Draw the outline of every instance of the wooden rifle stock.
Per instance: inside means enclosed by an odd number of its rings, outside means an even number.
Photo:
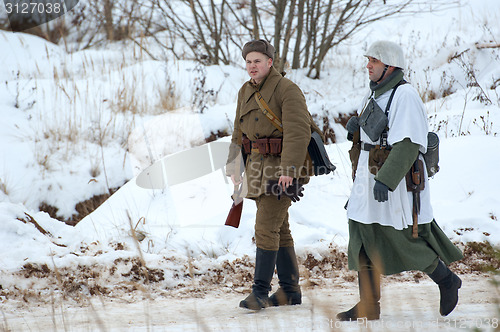
[[[245,154],[242,148],[241,154],[235,159],[236,167],[236,173],[241,181],[241,185],[234,184],[234,192],[232,196],[233,202],[230,210],[226,219],[225,225],[230,226],[237,228],[239,227],[242,212],[243,204],[243,198],[241,195],[243,189],[244,181],[241,176],[241,162],[245,163]],[[241,147],[243,137],[247,140],[249,145],[250,142],[246,136],[239,136],[241,137],[238,142]]]
[[[231,226],[237,228],[239,227],[242,211],[243,204],[243,200],[241,200],[241,202],[237,204],[233,203],[230,210],[225,223],[226,226]]]
[[[242,212],[243,202],[243,198],[240,197],[241,189],[241,187],[239,190],[237,185],[235,185],[235,188],[233,196],[233,202],[225,223],[226,226],[231,226],[237,228],[239,227]]]

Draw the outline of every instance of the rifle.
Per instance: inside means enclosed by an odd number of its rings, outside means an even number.
[[[242,186],[234,185],[234,192],[232,196],[233,200],[233,202],[229,212],[226,220],[225,225],[230,226],[237,228],[239,227],[242,212],[243,202],[243,197],[240,197],[243,185],[243,183],[240,185]]]

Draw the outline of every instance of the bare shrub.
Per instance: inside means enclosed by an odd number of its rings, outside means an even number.
[[[453,61],[459,64],[463,71],[465,75],[467,83],[467,87],[471,90],[474,90],[474,95],[473,100],[477,100],[483,104],[487,106],[492,104],[492,102],[488,95],[478,81],[477,76],[477,71],[474,67],[474,63],[470,57],[469,52],[472,50],[469,48],[459,53],[457,51],[449,58],[448,63]]]

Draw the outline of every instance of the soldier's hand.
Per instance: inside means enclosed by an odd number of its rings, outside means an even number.
[[[352,116],[348,121],[346,124],[346,129],[348,132],[351,135],[358,131],[360,127],[358,117],[356,116]]]
[[[293,183],[294,179],[293,178],[289,176],[281,175],[278,181],[278,186],[279,184],[282,188],[284,190]]]
[[[373,188],[374,198],[379,202],[384,202],[388,200],[388,193],[389,189],[386,185],[381,182],[380,182],[377,180],[375,180],[375,184]]]

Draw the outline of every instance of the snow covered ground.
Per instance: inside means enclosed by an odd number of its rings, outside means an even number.
[[[46,306],[33,305],[28,308],[9,308],[4,310],[4,326],[15,331],[41,331],[45,330],[88,331],[92,330],[111,331],[262,331],[330,331],[334,330],[349,331],[470,331],[477,328],[481,331],[497,331],[499,324],[497,307],[493,304],[498,293],[492,292],[492,285],[482,277],[465,276],[458,307],[451,316],[443,318],[438,313],[439,292],[435,284],[427,280],[416,285],[409,282],[398,282],[383,287],[381,320],[375,321],[339,322],[334,317],[339,311],[351,306],[357,301],[357,290],[354,283],[336,284],[326,287],[304,290],[303,305],[277,308],[268,308],[259,312],[244,311],[236,306],[244,295],[232,292],[205,292],[202,297],[190,297],[182,298],[168,295],[151,298],[146,295],[140,298],[87,298],[82,305],[78,305],[56,302]]]
[[[238,310],[237,303],[250,288],[255,246],[252,240],[255,205],[246,200],[239,229],[222,226],[231,204],[232,187],[220,171],[162,190],[148,190],[137,187],[134,177],[154,160],[204,143],[211,132],[231,131],[237,91],[247,76],[242,66],[202,66],[186,61],[151,61],[130,44],[111,44],[106,47],[67,54],[64,48],[30,35],[0,31],[0,131],[0,299],[4,330],[121,330],[125,328],[136,330],[247,330],[264,329],[268,323],[280,330],[328,330],[327,321],[334,318],[334,313],[357,302],[355,275],[346,268],[347,222],[344,207],[352,185],[344,128],[333,118],[354,111],[367,85],[363,51],[372,40],[388,38],[407,46],[408,78],[426,99],[431,128],[440,135],[440,172],[429,181],[435,217],[445,232],[456,243],[488,241],[500,245],[500,178],[497,173],[500,162],[500,48],[482,48],[500,44],[500,3],[495,0],[461,1],[461,7],[442,13],[422,13],[413,17],[376,23],[330,54],[320,81],[307,78],[303,69],[287,73],[304,90],[310,111],[318,119],[329,118],[339,143],[326,146],[337,169],[335,174],[313,178],[305,190],[305,197],[290,209],[290,222],[301,267],[301,283],[306,290],[304,306],[269,310],[256,314]],[[466,262],[454,266],[465,280],[459,306],[448,321],[437,316],[437,288],[428,281],[411,273],[392,278],[383,293],[383,320],[391,324],[403,319],[431,324],[436,320],[449,330],[459,329],[458,324],[482,321],[487,331],[486,320],[498,317],[498,290],[488,283],[488,274],[471,274]],[[43,204],[57,208],[57,215],[66,219],[77,213],[75,204],[120,187],[103,205],[72,228],[39,210]],[[195,104],[193,87],[206,77],[201,98],[207,107],[201,114]],[[175,110],[165,111],[167,86],[175,86]],[[362,328],[352,323],[341,327],[346,330]]]

